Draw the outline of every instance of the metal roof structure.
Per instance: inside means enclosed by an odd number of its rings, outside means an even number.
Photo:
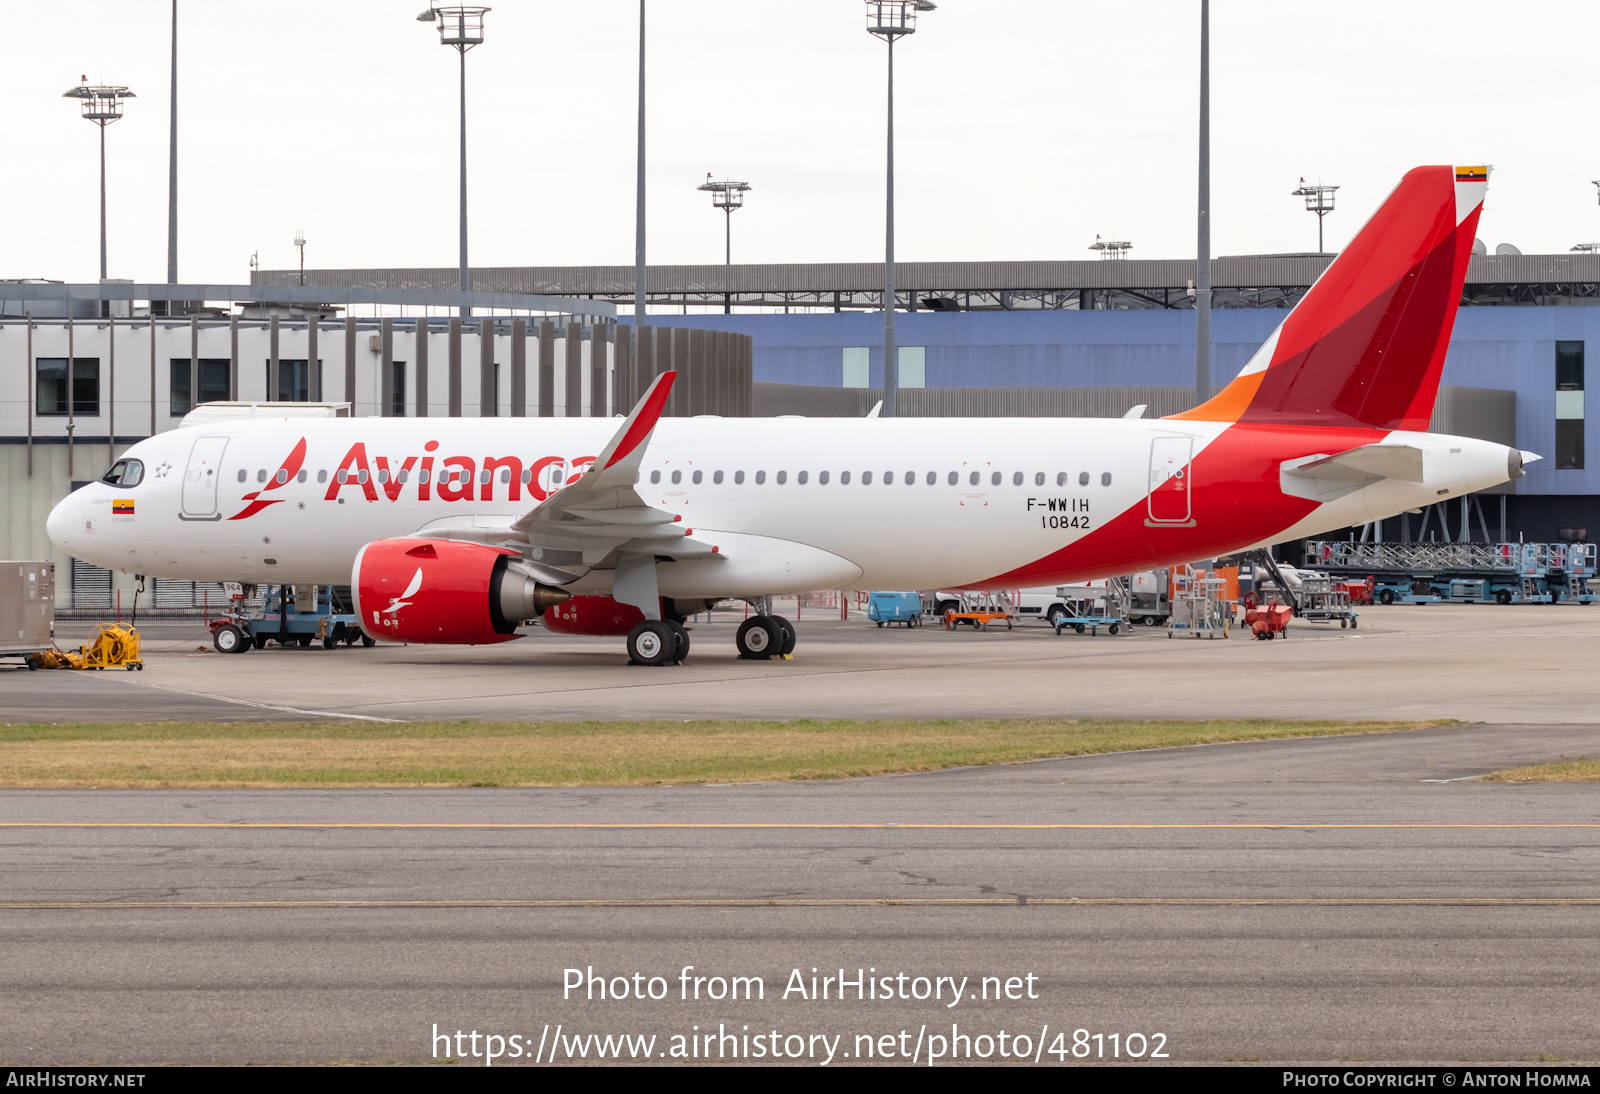
[[[1196,277],[1194,260],[1128,260],[1118,261],[897,262],[897,307],[911,311],[1192,308],[1187,290]],[[654,266],[648,270],[649,302],[656,306],[717,306],[851,310],[881,310],[883,273],[882,263],[769,264]],[[1600,302],[1600,253],[1473,256],[1469,265],[1463,303],[1477,305]],[[1212,261],[1213,307],[1291,307],[1331,262],[1334,255],[1295,254],[1223,257]],[[586,298],[624,305],[633,299],[633,266],[476,268],[472,281],[476,292]],[[454,290],[459,271],[452,268],[334,269],[306,271],[307,285],[349,289],[441,292]],[[298,270],[269,270],[252,273],[252,286],[279,288],[298,284]]]

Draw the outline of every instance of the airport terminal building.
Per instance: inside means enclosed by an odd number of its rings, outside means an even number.
[[[878,400],[883,366],[881,264],[652,267],[649,324],[641,333],[616,306],[632,302],[632,267],[479,269],[472,294],[457,293],[455,269],[307,271],[303,289],[295,272],[261,271],[248,286],[65,286],[43,282],[0,282],[0,436],[6,479],[0,513],[9,558],[54,558],[80,606],[107,603],[128,581],[57,556],[43,529],[50,508],[76,486],[101,475],[116,452],[146,436],[177,427],[196,405],[207,402],[345,404],[330,412],[367,416],[599,416],[624,412],[650,375],[670,367],[684,374],[669,414],[861,416]],[[1178,412],[1195,404],[1193,261],[1126,261],[896,264],[901,413],[918,416],[1035,418],[1112,417],[1144,404],[1148,417]],[[1474,257],[1448,355],[1433,429],[1515,445],[1543,457],[1515,484],[1354,533],[1392,540],[1423,538],[1550,541],[1600,532],[1600,470],[1586,467],[1585,347],[1599,335],[1600,255]],[[1214,263],[1212,388],[1229,382],[1331,260],[1330,255],[1221,258]],[[204,593],[187,583],[166,582],[157,603],[183,607]]]

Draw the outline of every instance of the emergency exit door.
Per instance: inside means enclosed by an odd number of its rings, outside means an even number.
[[[1149,523],[1172,525],[1192,524],[1189,463],[1192,455],[1193,439],[1188,437],[1158,437],[1152,443],[1149,477],[1148,500]]]
[[[217,503],[222,454],[227,444],[227,437],[201,437],[195,441],[185,472],[182,487],[182,501],[181,518],[191,520],[220,520]]]

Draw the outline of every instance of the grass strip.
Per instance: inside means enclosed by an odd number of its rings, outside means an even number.
[[[1524,782],[1587,782],[1600,781],[1600,760],[1580,758],[1498,771],[1485,776],[1483,781]]]
[[[848,778],[1086,754],[1250,740],[1390,732],[1450,724],[1450,720],[1377,722],[1272,720],[1148,721],[1052,719],[900,721],[853,720],[636,722],[192,723],[0,725],[0,788],[76,788],[625,786]]]

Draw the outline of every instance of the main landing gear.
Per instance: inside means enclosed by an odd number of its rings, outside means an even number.
[[[741,659],[763,660],[791,655],[796,645],[796,635],[792,624],[783,617],[764,614],[747,618],[740,626],[736,634],[736,643]]]
[[[680,664],[686,660],[690,649],[690,640],[686,627],[673,620],[648,620],[635,626],[627,637],[627,649],[631,664],[646,665]]]

